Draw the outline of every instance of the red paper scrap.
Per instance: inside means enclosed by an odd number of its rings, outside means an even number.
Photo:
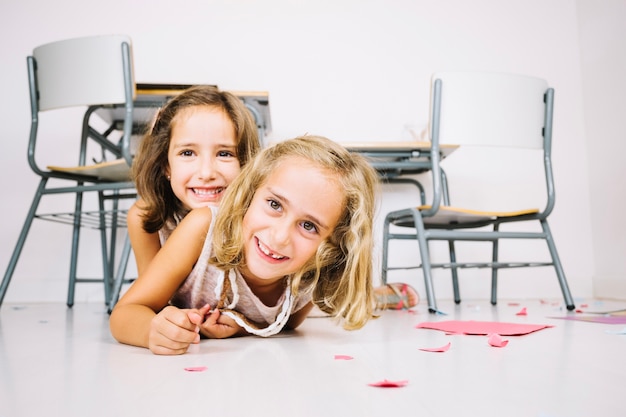
[[[449,342],[445,345],[440,347],[430,348],[420,348],[419,350],[425,351],[428,352],[444,352],[448,351],[451,345],[451,343]]]
[[[347,355],[345,355],[338,354],[334,356],[335,361],[336,360],[350,360],[355,359],[351,356]]]
[[[516,314],[516,315],[521,316],[525,316],[527,315],[527,311],[526,307],[524,307],[517,313]]]
[[[508,336],[523,335],[540,330],[553,327],[552,325],[523,324],[500,322],[468,321],[453,321],[427,322],[418,323],[415,328],[421,328],[445,331],[447,333],[456,334],[479,335],[486,335],[495,333],[504,336]]]
[[[184,368],[185,371],[192,372],[203,372],[209,369],[205,366],[196,366],[194,367],[188,367]]]
[[[518,306],[521,304],[517,302],[509,302],[508,305],[511,306]]]
[[[408,384],[408,380],[391,381],[386,379],[384,379],[384,380],[368,384],[369,386],[385,388],[403,387],[407,385]]]
[[[508,344],[508,340],[504,340],[499,334],[490,334],[488,338],[488,342],[491,346],[496,347],[504,347]]]

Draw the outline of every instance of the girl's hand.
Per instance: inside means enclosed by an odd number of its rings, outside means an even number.
[[[219,310],[216,309],[210,313],[200,327],[200,331],[202,335],[208,338],[227,338],[233,336],[247,334],[244,329],[237,324],[232,318],[221,314]]]
[[[167,306],[156,315],[152,320],[150,325],[148,345],[149,349],[155,354],[168,355],[182,354],[186,352],[190,344],[199,342],[200,338],[199,331],[204,315],[210,310],[208,305],[200,309],[196,309],[182,310],[172,306]]]

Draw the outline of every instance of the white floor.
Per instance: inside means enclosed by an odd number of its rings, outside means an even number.
[[[109,334],[107,313],[104,304],[81,304],[69,309],[63,304],[4,304],[0,309],[0,417],[37,416],[337,416],[413,416],[426,417],[469,416],[493,417],[523,416],[552,417],[626,416],[626,335],[618,334],[626,325],[604,324],[548,318],[567,314],[558,304],[524,300],[517,306],[501,300],[496,308],[485,302],[464,302],[459,306],[441,301],[438,307],[449,315],[429,315],[421,304],[414,314],[403,311],[388,311],[360,331],[346,332],[327,318],[308,318],[298,331],[265,339],[254,337],[223,340],[204,340],[185,355],[173,357],[154,356],[148,350],[117,344]],[[510,343],[504,348],[489,347],[486,336],[448,335],[440,331],[414,328],[419,322],[444,320],[471,320],[542,324],[555,326],[526,335],[505,337]],[[592,309],[626,308],[626,303],[583,301]],[[378,388],[367,385],[381,380],[409,382],[402,388]],[[424,352],[420,348],[439,347],[451,342],[449,351],[442,353]],[[205,372],[188,372],[185,367],[207,367]],[[337,360],[334,355],[350,355],[353,360]],[[528,316],[515,315],[523,307],[527,308]]]

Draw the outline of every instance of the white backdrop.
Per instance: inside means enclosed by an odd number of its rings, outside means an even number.
[[[461,69],[513,72],[545,78],[556,91],[554,149],[557,201],[551,224],[574,297],[592,296],[595,270],[594,257],[604,252],[605,236],[601,232],[592,243],[593,220],[589,194],[604,178],[589,175],[590,167],[603,164],[601,157],[589,160],[595,139],[585,132],[585,112],[601,97],[586,85],[583,69],[598,69],[581,56],[581,38],[595,45],[598,29],[581,31],[579,23],[592,21],[595,2],[588,0],[473,0],[315,0],[229,0],[133,1],[111,0],[104,2],[65,0],[50,2],[31,0],[0,0],[0,42],[2,97],[0,109],[4,150],[0,155],[0,183],[4,193],[1,206],[0,269],[4,272],[38,180],[27,166],[26,151],[29,123],[29,108],[25,58],[37,45],[66,38],[108,33],[126,33],[133,39],[136,77],[139,82],[211,83],[230,90],[260,90],[269,92],[273,130],[269,140],[280,140],[305,133],[320,134],[340,142],[409,140],[409,128],[421,128],[427,121],[430,74],[438,70]],[[69,227],[35,221],[5,301],[64,301],[69,260]],[[561,298],[554,271],[549,268],[503,274],[499,296],[507,298]],[[489,297],[487,271],[465,273],[460,283],[464,299]],[[384,212],[407,205],[406,188],[385,186],[377,228]],[[80,269],[84,275],[100,269],[98,241],[94,232],[91,245],[85,238]],[[84,284],[78,287],[77,302],[103,299],[100,286]],[[58,140],[78,134],[79,122],[68,119],[54,126]],[[451,298],[451,287],[446,273],[437,275],[436,292],[439,298]],[[405,280],[424,292],[420,272],[395,273],[390,280]],[[608,1],[598,17],[604,19],[623,9],[623,0]],[[415,252],[397,247],[392,256],[401,263],[415,257]],[[605,276],[617,277],[626,270],[615,262],[605,268]],[[61,150],[49,148],[45,156],[64,161]],[[613,120],[607,132],[615,140],[620,120]],[[524,251],[543,253],[544,247],[523,247]],[[607,54],[625,46],[622,38]],[[615,212],[611,224],[623,225]],[[622,91],[624,82],[615,74]],[[616,197],[624,203],[624,191]],[[373,255],[378,266],[378,247]]]

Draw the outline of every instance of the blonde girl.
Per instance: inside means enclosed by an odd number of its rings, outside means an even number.
[[[375,304],[372,282],[373,221],[376,203],[377,175],[368,162],[329,139],[313,136],[305,136],[279,143],[263,151],[245,167],[229,188],[218,212],[215,207],[194,209],[180,223],[146,270],[131,287],[113,310],[110,323],[113,336],[120,342],[145,347],[158,354],[181,354],[203,337],[218,338],[249,334],[270,336],[285,328],[293,329],[302,323],[314,305],[342,322],[345,329],[359,329],[372,317]]]

